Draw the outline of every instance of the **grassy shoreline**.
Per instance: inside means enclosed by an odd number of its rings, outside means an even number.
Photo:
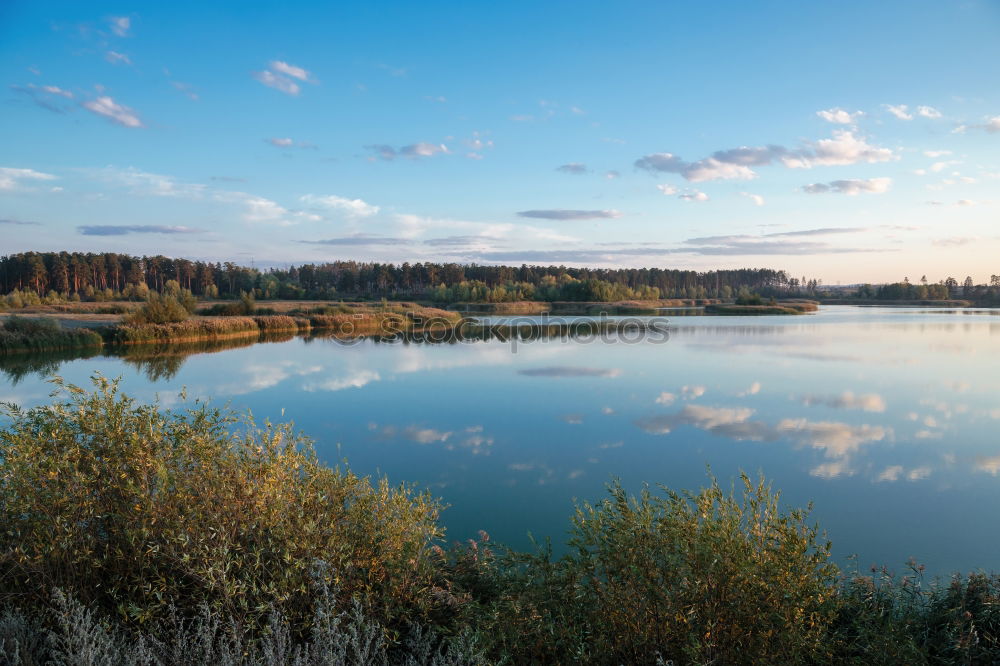
[[[460,313],[408,304],[394,304],[383,309],[342,307],[346,312],[331,312],[329,307],[293,310],[288,314],[233,316],[195,316],[180,322],[164,323],[130,323],[120,316],[115,320],[103,320],[93,328],[73,325],[72,313],[59,312],[57,316],[38,317],[34,312],[28,316],[16,315],[0,318],[0,354],[43,351],[54,351],[93,347],[172,343],[184,343],[251,338],[274,333],[307,334],[314,331],[321,331],[343,336],[386,336],[424,331],[430,328],[449,330],[457,327],[464,320]],[[79,323],[90,323],[87,318]]]
[[[705,306],[705,314],[737,316],[780,315],[798,315],[818,311],[818,306],[815,302],[801,301],[787,301],[774,304],[754,305],[721,304]]]

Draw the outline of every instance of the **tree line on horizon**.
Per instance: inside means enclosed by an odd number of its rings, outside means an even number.
[[[262,270],[229,262],[208,262],[162,256],[140,256],[116,253],[48,252],[25,252],[0,257],[0,294],[19,294],[41,299],[50,296],[75,300],[106,301],[119,299],[145,300],[150,292],[164,293],[171,281],[201,299],[231,299],[246,294],[258,299],[423,299],[437,302],[592,301],[668,298],[731,298],[746,291],[768,296],[816,296],[822,288],[821,280],[791,277],[785,270],[750,268],[704,271],[658,268],[583,268],[531,265],[512,266],[424,262],[398,264],[342,260]],[[923,277],[917,285],[905,280],[885,285],[860,285],[853,294],[861,298],[885,300],[943,300],[954,297],[1000,302],[1000,276],[992,275],[990,285],[976,285],[969,276],[961,285],[951,276],[933,284]]]
[[[163,292],[168,281],[174,281],[200,298],[236,298],[246,293],[260,299],[420,298],[441,301],[578,300],[605,300],[631,298],[700,298],[729,296],[742,288],[760,292],[785,289],[794,281],[783,271],[763,268],[705,271],[653,268],[631,269],[575,268],[563,266],[511,266],[424,262],[395,264],[374,262],[338,261],[259,270],[229,262],[207,262],[161,256],[138,256],[114,253],[28,252],[0,257],[0,294],[26,290],[41,296],[54,292],[63,295],[77,295],[86,300],[109,300],[114,293],[131,300],[141,300],[148,291]]]

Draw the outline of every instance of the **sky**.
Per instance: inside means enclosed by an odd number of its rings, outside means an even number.
[[[1000,0],[902,0],[830,2],[358,2],[52,2],[5,0],[0,9],[0,252],[78,250],[180,256],[264,267],[341,259],[697,269],[771,267],[829,284],[971,277],[980,284],[1000,270]]]

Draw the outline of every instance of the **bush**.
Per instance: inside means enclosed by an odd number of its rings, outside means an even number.
[[[101,346],[104,339],[97,333],[87,328],[63,329],[58,321],[47,319],[29,319],[21,317],[9,316],[0,325],[0,354],[4,353],[84,348]]]
[[[658,655],[682,663],[795,663],[822,660],[827,656],[826,631],[836,612],[833,589],[839,571],[829,561],[829,544],[819,541],[817,528],[806,525],[806,513],[800,510],[781,512],[777,497],[763,481],[753,482],[744,475],[742,493],[724,492],[716,483],[697,493],[677,493],[664,489],[661,496],[646,490],[630,499],[619,485],[612,486],[610,497],[595,505],[582,504],[573,519],[569,555],[552,562],[547,551],[515,557],[500,568],[513,578],[501,584],[507,594],[496,603],[494,613],[504,619],[487,633],[498,636],[516,663],[539,660],[544,662],[655,663]]]
[[[310,634],[301,640],[296,640],[286,619],[277,611],[270,612],[265,631],[258,635],[245,626],[226,621],[205,608],[190,618],[171,617],[139,632],[113,623],[58,589],[53,593],[50,607],[29,614],[13,608],[0,614],[0,656],[5,664],[67,664],[93,666],[201,666],[206,663],[215,666],[327,666],[357,664],[386,666],[393,664],[440,666],[478,665],[487,663],[475,635],[468,632],[443,638],[414,624],[403,641],[389,642],[385,626],[368,616],[364,605],[357,601],[338,612],[336,594],[321,584],[315,590]]]
[[[176,297],[168,295],[162,295],[155,292],[150,292],[145,303],[141,307],[126,318],[126,323],[137,325],[175,323],[184,321],[190,316],[191,312],[185,305],[178,301]]]
[[[429,547],[441,535],[436,523],[439,506],[427,497],[319,464],[309,442],[286,425],[257,427],[252,420],[199,405],[184,412],[161,411],[157,406],[140,405],[120,393],[117,383],[95,376],[93,393],[57,380],[65,398],[50,406],[24,411],[10,405],[4,408],[10,423],[0,434],[0,575],[4,593],[41,606],[57,587],[100,612],[140,626],[166,616],[172,606],[187,617],[204,606],[241,625],[260,627],[271,610],[280,611],[298,632],[310,614],[310,568],[317,559],[329,563],[328,583],[336,583],[347,598],[370,599],[373,618],[396,627],[427,613],[434,602],[425,592],[430,576]]]

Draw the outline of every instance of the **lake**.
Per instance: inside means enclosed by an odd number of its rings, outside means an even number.
[[[0,359],[0,399],[28,406],[45,403],[51,390],[44,377],[52,371],[83,387],[94,371],[122,379],[125,391],[138,398],[179,406],[179,391],[252,411],[258,419],[291,420],[315,440],[320,457],[332,465],[346,458],[356,472],[419,484],[450,505],[442,516],[450,541],[474,537],[482,528],[495,540],[524,549],[530,534],[562,542],[575,499],[599,500],[614,477],[635,492],[646,482],[681,489],[706,485],[708,468],[727,485],[741,470],[764,473],[794,506],[814,502],[813,518],[828,532],[839,564],[855,553],[862,568],[877,562],[900,570],[911,556],[936,573],[1000,568],[1000,311],[830,306],[813,315],[758,317],[669,316],[669,335],[606,334],[595,339],[560,338],[526,341],[481,340],[442,344],[295,338],[194,354],[75,358],[71,355]]]

